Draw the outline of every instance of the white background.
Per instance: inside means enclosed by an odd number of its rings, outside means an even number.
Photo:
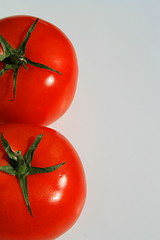
[[[20,0],[8,1],[0,0],[1,5],[0,12],[1,17],[20,14],[26,14],[35,16],[51,22],[63,30],[72,42],[76,50],[79,62],[79,80],[75,98],[70,108],[64,116],[55,123],[49,126],[59,131],[74,145],[82,160],[86,173],[88,188],[88,194],[86,204],[82,214],[75,226],[59,239],[64,240],[160,240],[160,234],[160,106],[160,0],[83,0],[79,1],[67,0],[24,1]]]

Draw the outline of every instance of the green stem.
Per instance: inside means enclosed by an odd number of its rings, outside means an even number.
[[[44,173],[44,174],[52,172],[56,170],[66,163],[65,162],[52,166],[48,167],[40,168],[32,166],[31,165],[34,153],[38,146],[43,136],[42,134],[38,135],[35,140],[29,148],[26,154],[23,157],[21,151],[17,151],[15,152],[11,149],[10,145],[6,139],[5,140],[4,136],[2,132],[1,139],[2,145],[8,157],[8,161],[9,165],[5,166],[0,166],[0,171],[4,172],[6,173],[17,177],[21,188],[25,203],[31,216],[33,216],[29,200],[28,191],[27,179],[29,174],[30,175]]]
[[[26,64],[32,65],[36,67],[42,68],[53,72],[58,74],[62,74],[62,73],[42,63],[33,62],[33,61],[25,57],[26,46],[31,36],[31,35],[35,28],[38,21],[38,18],[37,18],[30,27],[23,41],[19,46],[17,49],[14,49],[7,41],[4,37],[0,35],[0,42],[2,45],[4,52],[4,54],[0,55],[0,62],[1,62],[5,63],[5,67],[0,71],[0,78],[7,70],[12,69],[13,69],[13,96],[11,100],[9,101],[13,101],[15,99],[16,93],[17,77],[19,68],[22,66],[27,70],[27,68]]]
[[[22,175],[26,174],[27,170],[27,166],[26,165],[23,157],[20,151],[18,151],[16,152],[17,160],[17,174],[18,176],[22,176]]]
[[[31,215],[32,216],[33,216],[32,211],[30,205],[28,194],[27,178],[25,175],[24,175],[19,175],[18,177],[17,175],[20,185],[23,195],[25,202],[29,212]]]

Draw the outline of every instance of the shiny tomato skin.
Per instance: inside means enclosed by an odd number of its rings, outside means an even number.
[[[0,134],[2,132],[14,151],[21,150],[24,155],[38,134],[43,134],[43,137],[34,153],[32,164],[32,166],[39,167],[46,167],[58,164],[65,161],[66,163],[54,172],[37,174],[28,176],[28,189],[31,208],[33,213],[33,218],[29,213],[25,204],[23,197],[17,178],[6,173],[0,172],[0,189],[1,193],[0,202],[0,239],[7,240],[51,240],[56,239],[70,228],[71,228],[78,218],[83,208],[86,196],[86,182],[83,167],[78,155],[73,147],[66,138],[56,131],[45,127],[25,124],[11,124],[4,124],[0,125]],[[0,166],[7,165],[7,157],[0,143]]]
[[[46,126],[57,120],[59,118],[64,114],[72,102],[76,89],[78,74],[78,66],[76,54],[73,45],[65,34],[58,28],[54,25],[41,19],[39,19],[36,26],[31,35],[26,47],[25,56],[34,62],[38,62],[46,65],[62,73],[62,74],[55,73],[49,70],[44,69],[27,64],[27,70],[22,66],[20,67],[17,78],[17,87],[15,101],[10,101],[13,96],[13,70],[9,70],[0,77],[0,122],[3,123],[15,122],[37,124]],[[15,48],[17,48],[23,40],[30,26],[32,25],[36,18],[31,16],[25,16],[13,16],[0,19],[0,34]],[[0,44],[0,54],[4,53],[1,45]],[[0,64],[0,70],[4,66],[2,62]]]

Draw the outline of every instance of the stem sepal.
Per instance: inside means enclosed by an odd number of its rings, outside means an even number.
[[[0,62],[6,63],[5,64],[4,69],[0,70],[0,77],[7,71],[11,69],[13,70],[13,96],[11,100],[9,101],[13,101],[16,95],[17,77],[19,69],[22,65],[26,70],[28,69],[26,65],[27,64],[37,67],[52,71],[58,74],[62,74],[62,73],[48,66],[41,63],[34,62],[26,57],[25,56],[26,46],[29,39],[33,31],[34,30],[39,19],[37,18],[31,26],[26,34],[26,35],[23,41],[19,46],[17,49],[13,48],[5,38],[1,35],[0,36],[0,45],[1,43],[4,51],[4,54],[0,55]]]
[[[11,175],[16,176],[19,182],[22,192],[26,205],[31,216],[33,216],[29,200],[28,187],[27,181],[28,179],[28,175],[38,174],[43,173],[48,173],[52,172],[56,170],[66,163],[67,162],[63,162],[59,164],[53,166],[41,168],[32,166],[31,164],[33,157],[34,152],[38,146],[43,136],[42,134],[38,135],[35,140],[29,148],[27,152],[23,157],[22,154],[19,150],[14,152],[11,148],[9,143],[8,142],[5,138],[3,132],[1,135],[1,139],[2,145],[8,157],[8,161],[9,165],[5,166],[0,166],[0,171],[4,172]]]

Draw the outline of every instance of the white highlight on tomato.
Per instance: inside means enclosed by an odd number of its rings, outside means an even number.
[[[60,177],[58,183],[58,184],[60,188],[60,190],[54,191],[54,192],[51,198],[51,202],[57,202],[62,198],[63,194],[63,190],[65,187],[67,183],[67,177],[64,173],[64,175],[60,175]]]
[[[55,191],[51,199],[52,202],[57,202],[61,199],[62,195],[62,192],[60,191]]]
[[[64,188],[65,187],[67,183],[67,179],[66,175],[62,175],[60,178],[58,183],[61,188]]]
[[[55,80],[54,76],[50,75],[52,76],[49,76],[46,80],[45,84],[48,86],[52,86],[54,84]]]

